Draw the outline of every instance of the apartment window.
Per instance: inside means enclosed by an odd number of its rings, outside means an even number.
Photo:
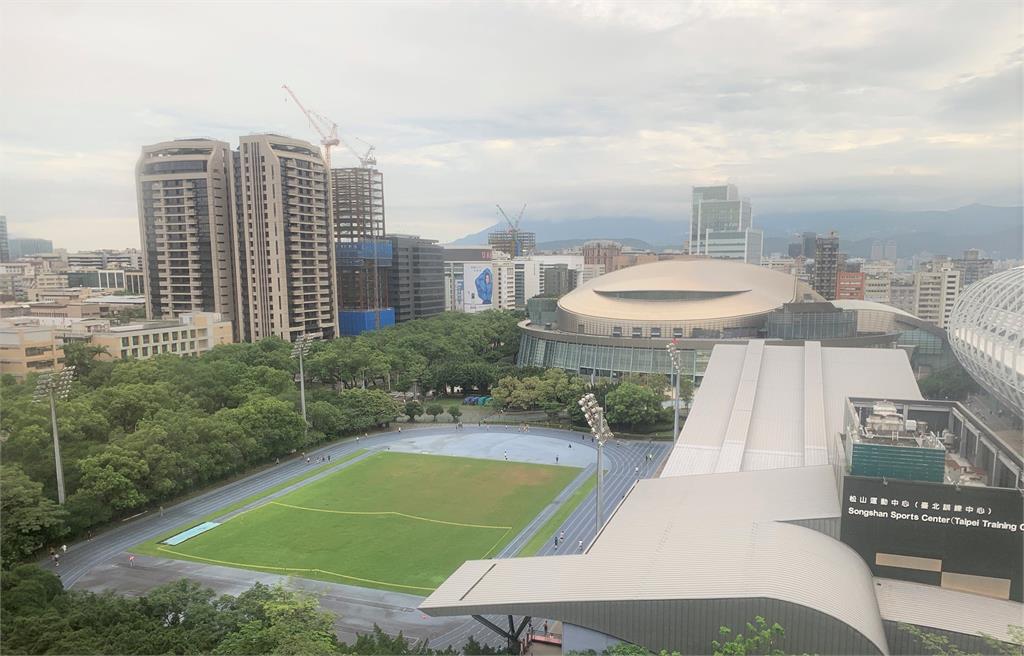
[[[129,346],[129,339],[128,337],[124,337],[121,339],[121,343],[122,347],[126,347]]]
[[[622,327],[620,326],[614,326],[612,329],[612,336],[615,337],[622,337]]]
[[[641,327],[632,327],[632,331],[631,336],[635,338],[644,336],[643,335],[643,328]]]
[[[149,355],[149,347],[147,346],[142,348],[142,356],[144,356],[144,357]]]
[[[139,344],[139,336],[133,336],[132,339],[132,344],[136,346],[140,345]]]
[[[142,336],[143,344],[149,344],[150,342],[150,335],[147,334]]]
[[[682,338],[683,336],[683,329],[679,327],[675,327],[677,328],[673,328],[673,337],[676,338]]]

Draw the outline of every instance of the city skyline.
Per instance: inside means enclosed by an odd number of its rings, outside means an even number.
[[[614,215],[645,216],[676,223],[685,235],[691,186],[735,181],[763,212],[851,208],[916,209],[949,208],[981,201],[1013,206],[1020,203],[1020,49],[1016,34],[1021,10],[1016,4],[859,4],[837,20],[835,6],[756,3],[635,6],[592,2],[588,4],[462,6],[443,12],[424,5],[410,7],[310,5],[297,12],[266,4],[246,8],[246,21],[253,26],[302,25],[302,30],[278,33],[280,47],[262,52],[249,46],[232,5],[206,5],[198,22],[162,4],[138,6],[10,5],[4,9],[3,53],[20,53],[18,66],[3,71],[3,207],[16,237],[62,237],[81,248],[138,246],[133,166],[143,144],[203,135],[237,144],[240,135],[269,131],[315,142],[315,134],[279,86],[287,81],[309,105],[339,123],[343,136],[376,144],[379,167],[389,178],[389,224],[393,229],[447,241],[495,223],[494,202],[528,202],[531,217],[552,220]],[[357,160],[340,148],[334,165],[353,166]],[[146,57],[174,50],[173,66]],[[189,42],[211,44],[181,49],[182,33],[191,34]],[[25,25],[46,25],[44,40]],[[784,39],[786,34],[818,35],[812,39]]]

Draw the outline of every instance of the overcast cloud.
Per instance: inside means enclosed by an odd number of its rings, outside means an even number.
[[[238,135],[267,130],[313,140],[315,135],[279,86],[287,82],[305,103],[336,121],[344,134],[374,143],[384,176],[389,230],[449,240],[494,223],[494,203],[528,204],[532,218],[558,219],[597,216],[649,216],[675,222],[681,236],[689,214],[690,186],[733,180],[759,212],[851,208],[944,209],[975,202],[1006,205],[1021,203],[1022,3],[1012,2],[612,3],[221,3],[5,3],[0,10],[0,209],[13,235],[46,237],[68,249],[138,246],[133,167],[141,145],[200,134],[237,143]],[[341,150],[334,162],[354,164],[356,160]]]

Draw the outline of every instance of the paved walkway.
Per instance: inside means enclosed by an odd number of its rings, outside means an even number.
[[[524,434],[513,427],[466,428],[457,432],[452,425],[414,427],[341,442],[308,453],[315,464],[307,465],[304,459],[293,459],[171,506],[161,515],[152,513],[133,519],[86,542],[73,543],[61,561],[60,573],[65,586],[99,591],[107,589],[138,596],[159,585],[187,576],[223,594],[237,594],[257,582],[283,582],[287,587],[314,592],[324,607],[338,615],[337,628],[342,640],[352,641],[357,633],[370,632],[375,623],[391,635],[401,631],[409,638],[428,641],[433,647],[462,646],[472,634],[479,641],[494,644],[499,642],[494,634],[470,618],[429,618],[416,609],[422,597],[385,591],[183,561],[137,556],[132,567],[127,559],[130,547],[298,476],[316,465],[318,457],[329,454],[335,460],[360,449],[398,451],[500,459],[537,463],[568,465],[584,468],[578,477],[496,557],[513,557],[570,494],[594,472],[595,445],[579,433],[534,427]],[[605,514],[607,518],[639,476],[653,476],[670,449],[669,442],[624,442],[605,445]],[[593,491],[552,535],[548,536],[541,554],[574,553],[580,540],[587,546],[597,532]],[[349,465],[349,461],[288,488],[293,489]],[[556,552],[553,537],[565,531],[564,543]],[[53,567],[44,559],[41,566]]]

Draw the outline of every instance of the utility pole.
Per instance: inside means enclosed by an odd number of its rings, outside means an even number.
[[[56,401],[67,399],[75,372],[75,366],[69,366],[56,373],[45,373],[40,376],[33,398],[33,402],[40,402],[47,398],[49,403],[56,473],[58,501],[62,506],[66,500],[66,495],[56,411]]]
[[[322,334],[300,334],[294,342],[291,357],[297,358],[299,363],[300,385],[300,398],[301,410],[304,423],[304,431],[308,428],[308,424],[306,408],[304,378],[304,358],[308,353],[313,342],[322,338]]]
[[[588,393],[581,398],[578,403],[585,416],[597,444],[597,475],[596,498],[596,532],[600,531],[603,524],[603,448],[605,441],[614,437],[605,419],[604,410],[597,402],[594,394]]]

